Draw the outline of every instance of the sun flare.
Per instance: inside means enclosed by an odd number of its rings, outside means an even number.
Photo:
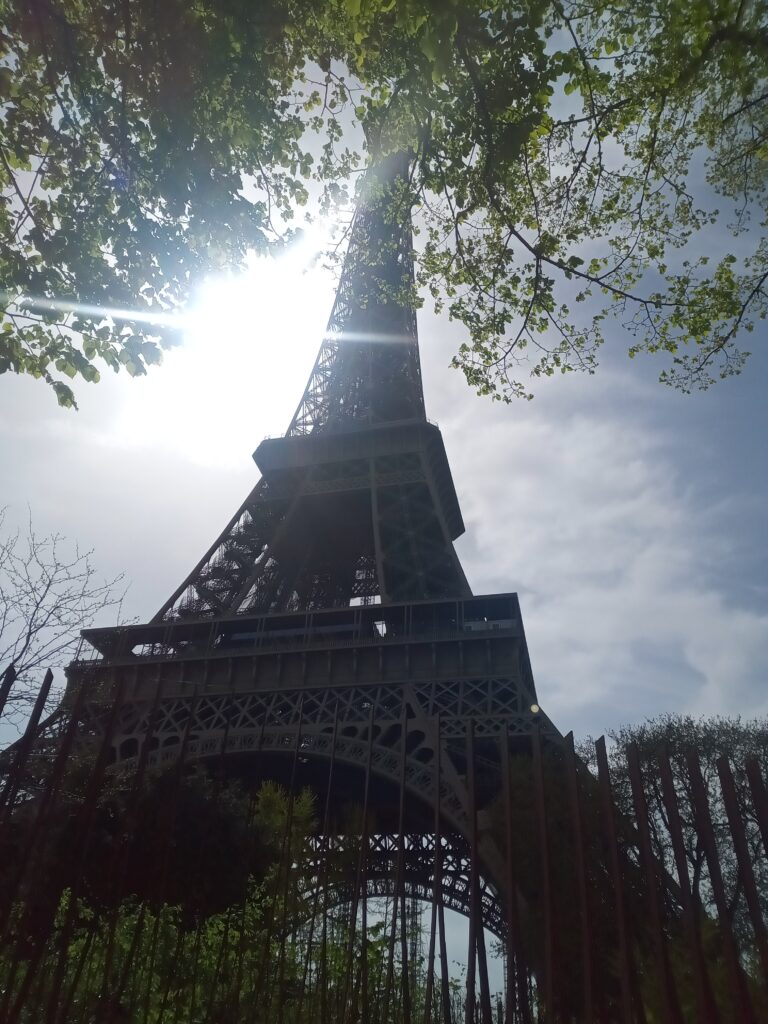
[[[123,425],[134,443],[162,437],[173,448],[177,440],[187,456],[201,462],[221,464],[222,452],[239,462],[264,435],[282,432],[287,426],[312,367],[334,299],[333,277],[316,259],[327,245],[330,233],[318,228],[306,234],[277,258],[250,255],[242,272],[209,278],[200,287],[183,317],[183,344],[165,353],[163,369],[142,380],[143,401],[131,404],[130,422]]]

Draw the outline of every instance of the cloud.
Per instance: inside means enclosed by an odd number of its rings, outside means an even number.
[[[768,663],[768,611],[732,600],[739,587],[734,575],[756,538],[739,530],[753,497],[748,492],[711,503],[705,500],[706,480],[685,472],[685,438],[672,439],[655,393],[629,374],[604,370],[599,380],[554,382],[533,404],[499,408],[466,397],[460,404],[445,394],[435,396],[468,530],[458,547],[474,592],[519,591],[540,702],[561,729],[596,734],[612,726],[669,711],[750,716],[768,711],[768,700],[762,683]]]

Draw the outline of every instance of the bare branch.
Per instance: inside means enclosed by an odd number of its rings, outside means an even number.
[[[0,538],[0,672],[12,665],[18,676],[10,699],[12,704],[26,706],[37,688],[36,673],[44,668],[56,668],[67,664],[74,654],[80,631],[108,612],[118,618],[126,587],[123,573],[110,580],[101,580],[92,562],[92,551],[81,552],[77,546],[56,533],[45,536],[37,535],[30,515],[26,530],[7,533]],[[6,522],[6,509],[0,509],[0,534]]]

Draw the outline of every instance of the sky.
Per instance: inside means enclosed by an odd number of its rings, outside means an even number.
[[[763,330],[749,338],[754,354],[742,376],[720,383],[708,392],[685,397],[655,382],[661,366],[650,358],[628,361],[620,324],[615,324],[597,374],[537,381],[535,400],[503,405],[475,396],[448,362],[463,338],[462,328],[425,308],[418,314],[427,415],[442,429],[467,530],[456,546],[474,593],[518,591],[540,703],[561,730],[583,738],[667,712],[753,716],[768,712],[768,531],[765,525],[768,354]],[[78,387],[79,412],[60,409],[44,383],[7,374],[0,376],[0,504],[7,504],[10,521],[23,522],[29,507],[39,532],[59,531],[94,552],[94,564],[106,578],[124,572],[130,582],[123,615],[150,618],[211,543],[258,478],[250,455],[262,438],[284,432],[305,386],[333,300],[333,279],[297,252],[281,263],[254,263],[241,280],[212,283],[197,297],[184,344],[142,379],[105,372],[101,384]]]

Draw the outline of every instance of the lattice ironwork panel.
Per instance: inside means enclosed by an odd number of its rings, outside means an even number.
[[[373,774],[399,787],[402,768],[403,718],[406,714],[405,780],[408,791],[423,803],[434,799],[434,766],[438,729],[444,751],[461,765],[470,721],[477,743],[493,741],[491,761],[483,754],[480,758],[498,774],[499,768],[496,752],[500,737],[523,738],[530,736],[533,725],[531,709],[511,706],[509,680],[479,680],[444,686],[427,686],[332,687],[305,691],[297,690],[179,697],[159,702],[151,742],[151,763],[172,765],[177,760],[182,741],[186,739],[186,756],[190,761],[261,752],[289,754],[298,749],[302,757],[328,761],[333,750],[338,761],[363,770],[370,752]],[[150,729],[152,707],[128,703],[122,708],[113,743],[115,763],[134,760]],[[447,758],[440,778],[442,811],[456,829],[467,830],[465,786]],[[105,713],[99,706],[89,705],[90,721],[84,724],[83,737],[101,733]],[[539,712],[539,728],[556,740],[560,735]],[[453,705],[446,697],[453,691]]]
[[[153,621],[171,621],[179,619],[219,615],[237,609],[242,600],[243,591],[248,589],[259,575],[269,575],[270,559],[267,553],[267,548],[284,522],[290,505],[288,495],[295,491],[296,483],[279,488],[262,478],[253,490],[246,501],[225,530],[188,578],[154,617]]]
[[[303,397],[288,430],[289,435],[341,429],[378,422],[425,418],[413,297],[414,286],[410,197],[407,181],[407,162],[405,156],[386,161],[384,166],[368,171],[363,197],[351,227],[349,246],[326,336]]]
[[[359,836],[317,840],[316,858],[310,866],[316,885],[309,885],[305,894],[308,914],[339,905],[349,905],[354,897],[354,877],[350,876],[349,865],[358,849]],[[439,888],[442,905],[466,917],[470,916],[471,904],[470,886],[471,854],[465,840],[458,833],[441,837],[441,872],[439,878]],[[402,890],[408,899],[415,898],[431,902],[434,898],[438,880],[435,876],[435,858],[436,836],[429,834],[409,834],[403,835],[404,865]],[[391,899],[398,895],[397,865],[401,842],[396,834],[377,833],[369,837],[365,866],[365,897]],[[480,877],[480,900],[484,925],[497,939],[504,940],[506,936],[505,908],[501,896],[489,881]],[[317,891],[324,881],[325,889]]]

